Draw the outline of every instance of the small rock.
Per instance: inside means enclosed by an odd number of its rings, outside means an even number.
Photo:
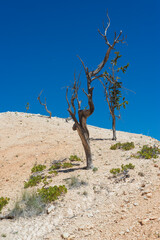
[[[142,183],[141,186],[143,189],[145,187],[145,183]]]
[[[126,232],[122,231],[118,234],[120,235],[124,235],[125,233]]]
[[[145,225],[148,221],[149,223],[149,218],[144,219],[138,221],[141,225]]]
[[[129,233],[130,231],[131,230],[127,229],[126,232]]]
[[[157,176],[160,176],[160,172],[158,172]]]
[[[158,219],[154,216],[152,216],[148,219],[151,220],[155,220]]]
[[[138,206],[138,203],[133,203],[134,206]]]
[[[142,193],[142,196],[147,194],[151,192],[151,191],[147,189],[148,190],[144,190]]]
[[[56,206],[52,205],[47,209],[47,214],[48,214],[56,208],[54,207]]]
[[[158,168],[158,165],[156,164],[154,164],[154,167]]]
[[[75,239],[75,234],[74,236],[73,234],[69,236],[68,240],[72,240]]]
[[[144,195],[144,200],[148,200],[149,199],[145,196]]]
[[[68,239],[70,235],[70,234],[66,232],[64,233],[60,236],[64,239]]]
[[[129,203],[131,201],[128,199],[124,199],[125,204],[126,203]]]
[[[147,196],[149,198],[153,197],[152,196],[152,193],[147,193],[146,197]]]
[[[88,213],[87,215],[89,218],[94,216],[93,215],[92,213]]]

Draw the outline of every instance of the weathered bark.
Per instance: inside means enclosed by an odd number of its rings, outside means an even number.
[[[86,169],[90,169],[93,168],[92,160],[91,147],[90,149],[89,133],[87,127],[86,128],[86,129],[83,128],[79,125],[76,130],[77,130],[78,133],[80,137],[85,153],[86,159]]]
[[[115,140],[115,142],[117,138],[116,137],[116,121],[115,117],[116,116],[112,117],[112,124],[113,136],[112,140]]]

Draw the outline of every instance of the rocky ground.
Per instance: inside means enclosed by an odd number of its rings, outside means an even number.
[[[131,155],[137,152],[143,145],[156,146],[160,147],[160,142],[150,137],[139,134],[135,134],[117,131],[118,142],[134,142],[135,148],[129,151],[117,150],[110,150],[110,146],[114,143],[111,139],[113,131],[90,126],[89,127],[94,164],[98,171],[88,170],[82,169],[85,165],[85,157],[78,134],[72,130],[72,123],[56,117],[50,119],[44,116],[31,114],[10,112],[0,114],[0,197],[10,197],[9,204],[2,211],[1,216],[5,216],[13,208],[15,203],[21,196],[24,189],[24,181],[29,178],[32,168],[35,163],[50,166],[54,160],[64,160],[75,154],[84,160],[69,170],[60,171],[57,176],[53,176],[50,186],[64,184],[68,190],[67,194],[61,197],[54,203],[49,205],[51,211],[38,216],[24,217],[0,220],[0,239],[15,240],[61,240],[59,239],[82,240],[147,240],[160,239],[160,157],[156,159],[140,159],[132,158]],[[111,177],[110,169],[119,167],[123,164],[129,163],[135,164],[135,169],[129,171],[130,177],[120,181],[116,181],[116,179]],[[74,175],[79,181],[85,183],[73,188],[69,188],[67,179],[71,179]]]

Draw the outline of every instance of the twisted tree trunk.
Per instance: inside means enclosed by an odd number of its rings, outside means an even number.
[[[113,136],[112,140],[115,140],[115,142],[117,138],[116,137],[116,128],[115,124],[116,126],[116,121],[115,117],[116,116],[112,117],[112,124]]]
[[[88,129],[85,129],[80,126],[78,126],[77,129],[77,131],[80,137],[85,153],[86,159],[86,169],[90,169],[93,168],[92,161],[92,156],[91,151],[89,138]]]

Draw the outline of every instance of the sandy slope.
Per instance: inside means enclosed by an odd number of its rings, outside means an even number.
[[[140,146],[146,144],[160,146],[160,142],[150,137],[123,132],[117,132],[118,141],[122,142],[131,141],[135,142],[135,149],[128,151],[117,150],[115,151],[110,150],[112,134],[111,130],[101,129],[93,126],[89,126],[91,140],[91,144],[94,160],[94,166],[99,169],[95,173],[91,170],[87,171],[80,168],[85,166],[85,160],[79,166],[75,166],[72,171],[59,173],[56,177],[53,177],[51,185],[67,184],[65,179],[75,176],[89,184],[75,189],[69,189],[67,194],[57,202],[54,209],[51,213],[29,218],[20,218],[16,220],[4,220],[0,221],[0,239],[19,240],[31,239],[33,240],[46,239],[55,240],[62,239],[62,234],[68,234],[68,239],[85,240],[109,239],[118,240],[124,239],[133,240],[139,240],[156,239],[160,238],[160,156],[156,161],[130,158],[130,155],[138,151]],[[62,160],[69,157],[71,154],[75,154],[84,159],[84,154],[78,134],[72,131],[72,121],[67,123],[64,119],[56,118],[49,119],[43,116],[23,113],[6,112],[8,113],[0,113],[0,196],[6,196],[11,199],[9,203],[2,213],[6,214],[8,209],[13,207],[14,202],[22,193],[25,180],[29,177],[31,169],[35,163],[45,164],[49,167],[54,160]],[[135,169],[130,171],[130,177],[124,182],[115,183],[115,179],[109,179],[110,173],[110,169],[114,167],[119,167],[123,164],[131,163],[135,165]],[[139,176],[138,172],[143,172],[144,176]],[[5,239],[2,234],[6,235]]]

